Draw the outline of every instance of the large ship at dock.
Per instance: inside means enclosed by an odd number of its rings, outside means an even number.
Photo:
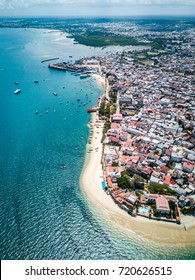
[[[65,71],[76,72],[80,72],[83,70],[73,64],[66,63],[64,62],[60,62],[62,63],[51,64],[50,63],[48,67],[51,68],[58,70]]]
[[[95,70],[91,67],[87,65],[83,64],[79,61],[75,62],[77,63],[69,63],[63,62],[51,64],[48,65],[49,68],[62,71],[69,71],[73,73],[79,73],[81,74],[81,78],[86,78],[90,76],[89,74],[93,73],[94,71]]]
[[[48,68],[49,66],[49,68],[58,70],[62,71],[66,71],[66,66],[62,63],[59,63],[55,64],[49,64]]]

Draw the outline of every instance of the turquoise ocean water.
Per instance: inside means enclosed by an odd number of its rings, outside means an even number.
[[[90,209],[93,205],[86,200],[79,185],[79,179],[85,160],[85,149],[89,133],[87,124],[90,120],[90,116],[86,112],[86,108],[96,104],[98,97],[102,92],[102,88],[91,78],[81,80],[78,76],[48,69],[48,63],[40,63],[44,59],[58,56],[62,60],[69,61],[71,55],[74,59],[95,54],[104,54],[108,51],[116,51],[116,49],[101,50],[73,44],[72,39],[67,39],[60,32],[50,32],[46,30],[0,29],[0,171],[0,259],[195,259],[195,247],[187,245],[160,245],[142,239],[131,233],[127,236],[114,227],[103,217],[99,217],[98,210],[94,208],[93,215]],[[18,88],[22,89],[21,93],[15,96],[13,92]],[[54,90],[59,96],[53,95]],[[35,111],[40,112],[36,116]],[[16,86],[14,82],[20,83]],[[40,81],[35,84],[35,80]],[[59,168],[63,165],[64,169]]]

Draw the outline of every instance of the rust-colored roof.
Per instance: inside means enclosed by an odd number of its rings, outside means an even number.
[[[163,183],[167,185],[170,185],[171,183],[171,177],[167,175],[168,176],[164,176],[164,182]]]
[[[144,195],[143,194],[140,198],[140,202],[143,203],[147,202],[146,201],[146,199]]]
[[[169,169],[169,168],[165,166],[161,168],[161,170],[163,173],[167,173]]]
[[[111,126],[112,129],[116,128],[114,129],[120,128],[120,125],[117,123],[112,123]]]
[[[120,139],[116,137],[112,136],[109,136],[108,138],[111,142],[118,143],[120,142]]]
[[[129,158],[133,163],[137,163],[139,160],[139,156],[130,156]]]
[[[110,191],[113,192],[119,189],[118,186],[112,186],[114,187],[110,188]]]
[[[123,155],[122,154],[121,161],[120,159],[121,163],[125,163],[126,161],[127,160],[131,157]]]
[[[163,195],[159,195],[156,200],[156,206],[157,210],[162,211],[170,211],[170,209],[168,201]]]
[[[112,181],[110,176],[108,176],[107,179],[107,183],[108,187],[112,187],[113,186]]]
[[[130,140],[126,141],[124,146],[127,147],[131,147],[132,146],[132,142],[133,141]]]
[[[106,168],[106,177],[110,176],[109,175],[109,173],[115,172],[119,173],[120,171],[120,167],[108,166]]]

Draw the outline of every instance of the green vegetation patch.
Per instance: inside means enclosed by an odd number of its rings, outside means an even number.
[[[138,46],[142,45],[146,46],[151,44],[143,42],[140,42],[135,39],[131,37],[120,36],[108,34],[94,33],[91,32],[90,34],[89,32],[82,35],[80,35],[74,34],[73,36],[76,42],[87,46],[98,47],[104,47],[112,45],[119,45],[124,46],[129,45]]]
[[[168,195],[175,195],[175,192],[167,187],[166,185],[162,184],[150,184],[148,187],[148,191],[151,193],[155,194]]]
[[[131,190],[135,190],[139,189],[143,190],[144,188],[144,179],[140,176],[136,174],[130,169],[126,169],[125,171],[121,172],[121,178],[117,179],[118,186],[121,188]]]
[[[104,116],[109,119],[110,117],[110,110],[111,112],[110,108],[111,106],[110,104],[103,101],[102,100],[99,110],[99,114],[100,118],[102,116]]]

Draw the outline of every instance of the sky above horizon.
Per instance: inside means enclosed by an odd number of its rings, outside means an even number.
[[[0,0],[0,16],[67,16],[71,17],[80,16],[123,16],[146,15],[190,15],[195,16],[195,0]]]

